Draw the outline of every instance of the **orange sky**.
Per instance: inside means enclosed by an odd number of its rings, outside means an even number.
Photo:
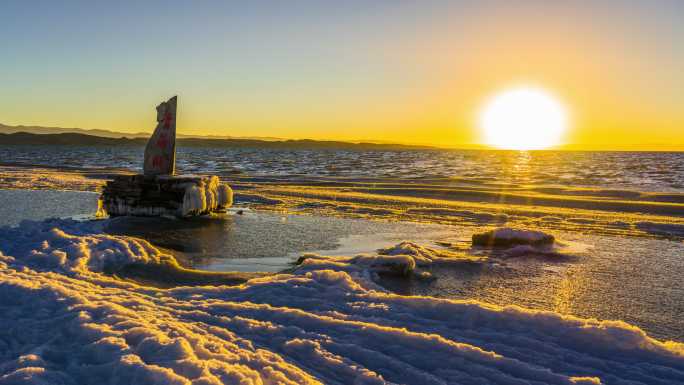
[[[5,45],[8,55],[0,64],[0,123],[109,129],[126,132],[152,131],[155,104],[173,94],[179,94],[179,133],[194,134],[381,141],[432,144],[449,147],[482,146],[476,114],[488,96],[514,85],[527,84],[544,87],[561,99],[570,113],[571,126],[562,147],[577,149],[684,149],[684,28],[679,21],[684,5],[675,1],[640,2],[608,0],[600,4],[572,0],[559,5],[538,1],[485,1],[475,4],[450,1],[350,3],[301,2],[287,7],[280,4],[232,6],[220,3],[200,7],[182,3],[162,11],[148,5],[112,6],[105,12],[89,2],[50,9],[38,15],[18,2],[0,16],[0,34],[14,37]]]

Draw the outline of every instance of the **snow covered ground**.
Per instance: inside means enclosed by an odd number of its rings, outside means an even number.
[[[133,263],[154,270],[170,258],[142,239],[103,234],[104,221],[83,223],[67,220],[24,222],[17,228],[0,228],[0,384],[302,384],[306,383],[349,384],[407,383],[412,384],[671,384],[684,383],[684,343],[656,341],[638,328],[620,321],[597,321],[511,306],[501,307],[475,302],[390,294],[373,283],[373,268],[394,263],[402,266],[449,258],[419,245],[404,244],[384,251],[382,255],[342,258],[312,257],[292,273],[259,278],[238,286],[177,287],[172,289],[154,289],[118,279],[110,273]]]

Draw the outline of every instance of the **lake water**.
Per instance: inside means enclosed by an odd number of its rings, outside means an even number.
[[[291,150],[236,148],[178,148],[177,169],[179,173],[210,173],[226,176],[239,174],[253,176],[298,175],[349,178],[395,178],[399,179],[432,178],[451,178],[453,183],[496,186],[554,185],[664,192],[684,192],[684,152],[630,152],[490,151],[439,150],[431,151],[347,151],[325,150]],[[17,163],[91,168],[116,167],[140,171],[143,151],[140,147],[14,146],[0,146],[0,161]]]

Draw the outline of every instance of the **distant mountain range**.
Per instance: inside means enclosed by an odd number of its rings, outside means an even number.
[[[274,148],[297,149],[313,149],[386,150],[435,149],[437,148],[425,146],[377,143],[356,143],[337,141],[295,140],[270,140],[248,139],[227,139],[180,137],[177,141],[178,147],[217,147],[240,148]],[[65,132],[61,133],[47,133],[41,134],[25,132],[14,132],[12,133],[0,133],[0,144],[9,145],[65,145],[88,146],[144,146],[147,141],[147,135],[143,137],[109,137],[80,133]],[[83,130],[89,132],[97,130]]]
[[[0,123],[0,144],[35,145],[49,145],[53,144],[68,145],[106,145],[110,146],[127,145],[133,145],[144,146],[152,132],[125,133],[100,129],[91,129],[33,126],[11,126]],[[454,149],[454,147],[448,147],[413,144],[399,144],[386,141],[324,141],[304,139],[292,140],[274,137],[242,137],[207,135],[188,135],[178,134],[178,146],[211,147],[243,147],[266,148],[306,148],[317,149],[321,148],[342,149],[376,149],[380,150],[395,149]],[[557,150],[576,151],[684,151],[684,143],[658,143],[626,145],[616,145],[608,143],[604,143],[591,146],[568,144],[560,146]],[[472,150],[487,150],[487,146],[476,144],[461,144],[457,149]]]
[[[15,126],[7,125],[0,123],[0,134],[9,134],[21,132],[36,134],[53,134],[74,133],[83,134],[107,138],[148,138],[152,132],[123,133],[109,130],[99,129],[68,128],[58,127],[30,126],[19,125]],[[242,137],[211,135],[190,135],[178,134],[177,138],[191,138],[214,139],[251,139],[267,141],[279,141],[284,139],[275,137]]]

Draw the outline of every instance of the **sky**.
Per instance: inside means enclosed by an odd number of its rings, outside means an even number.
[[[155,128],[155,105],[173,95],[179,95],[178,133],[188,134],[383,141],[467,148],[483,144],[477,117],[483,103],[495,93],[520,85],[533,85],[548,90],[568,108],[571,124],[562,141],[566,149],[684,149],[684,2],[676,0],[530,1],[511,0],[489,1],[263,1],[241,2],[211,1],[4,1],[0,2],[0,123],[107,129],[124,132],[147,132]]]

